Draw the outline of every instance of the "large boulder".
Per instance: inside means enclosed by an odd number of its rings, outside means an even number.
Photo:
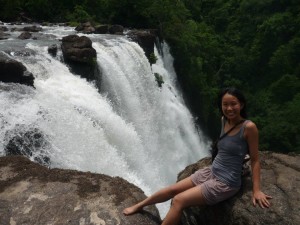
[[[48,53],[54,57],[58,56],[57,55],[58,47],[56,44],[52,44],[51,46],[48,46]]]
[[[63,36],[61,48],[65,62],[69,65],[72,72],[88,79],[89,80],[95,80],[98,73],[98,69],[96,61],[96,55],[97,57],[96,51],[92,46],[92,41],[88,37],[84,36],[73,35],[69,35],[64,37]]]
[[[90,33],[94,33],[95,31],[95,27],[89,22],[85,22],[87,23],[82,23],[75,28],[76,31],[88,34]]]
[[[33,36],[32,35],[30,32],[27,31],[23,32],[17,37],[22,40],[29,39]]]
[[[290,155],[267,152],[260,153],[261,167],[261,187],[263,192],[272,196],[271,203],[271,207],[267,209],[262,209],[259,207],[254,207],[251,200],[252,192],[252,187],[251,176],[247,176],[243,178],[243,184],[240,191],[237,195],[230,199],[213,206],[199,207],[192,207],[185,210],[181,220],[181,225],[237,225],[296,225],[300,224],[300,155]],[[178,180],[185,178],[200,168],[210,164],[210,158],[205,158],[189,166],[178,175]]]
[[[64,58],[68,61],[86,64],[92,63],[96,58],[96,51],[92,46],[92,42],[88,37],[84,36],[73,35],[69,35],[62,38],[62,44],[61,46]]]
[[[31,86],[33,86],[34,81],[34,77],[26,68],[23,64],[15,60],[10,58],[4,54],[0,54],[0,81],[8,83],[10,82],[23,84]]]
[[[109,30],[109,25],[97,25],[95,28],[95,34],[107,34]]]
[[[144,212],[131,216],[126,217],[121,213],[124,208],[145,197],[144,193],[134,185],[119,177],[111,177],[106,175],[87,172],[80,172],[71,170],[55,169],[49,169],[33,162],[22,156],[12,156],[8,157],[0,157],[0,224],[22,224],[81,225],[134,225],[156,225],[160,224],[160,219],[158,211],[154,206],[147,207]]]
[[[108,30],[110,34],[113,34],[122,35],[124,31],[124,27],[122,25],[118,25],[114,24],[115,25],[111,25]]]

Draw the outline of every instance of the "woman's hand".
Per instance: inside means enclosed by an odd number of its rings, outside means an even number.
[[[261,208],[269,208],[270,206],[270,202],[267,200],[272,198],[271,196],[267,195],[260,191],[256,191],[258,192],[254,192],[252,198],[253,205],[254,205],[255,207],[257,202],[258,204]]]

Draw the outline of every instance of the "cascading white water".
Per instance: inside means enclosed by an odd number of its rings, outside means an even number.
[[[93,46],[97,52],[97,61],[101,76],[101,87],[97,88],[95,84],[71,73],[66,65],[60,61],[60,57],[52,58],[47,51],[47,46],[34,42],[27,44],[26,48],[36,52],[28,57],[14,57],[24,64],[35,77],[35,90],[29,87],[21,85],[0,83],[0,102],[1,110],[0,119],[1,127],[0,136],[1,140],[0,149],[0,154],[4,155],[4,147],[14,134],[9,135],[11,130],[37,128],[44,133],[47,140],[50,144],[44,151],[49,155],[51,162],[51,167],[68,168],[84,171],[88,171],[122,177],[140,187],[148,195],[159,189],[176,181],[177,174],[186,166],[207,155],[206,146],[202,135],[197,132],[192,116],[184,104],[181,94],[176,85],[176,75],[172,67],[172,58],[168,51],[168,46],[164,44],[164,58],[156,52],[158,62],[151,67],[140,46],[124,37],[115,37],[90,35],[93,41]],[[66,28],[48,28],[46,34],[66,34]],[[156,83],[154,73],[161,74],[164,82],[161,88]],[[168,203],[157,205],[163,217],[166,212]]]

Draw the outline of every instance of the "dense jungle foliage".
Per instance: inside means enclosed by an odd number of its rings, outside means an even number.
[[[215,137],[219,134],[220,120],[220,115],[216,106],[216,97],[220,88],[227,86],[235,86],[243,90],[248,100],[248,110],[249,118],[256,122],[260,131],[260,149],[284,152],[300,152],[300,0],[294,0],[83,0],[0,0],[0,21],[15,21],[22,15],[31,18],[35,21],[62,22],[77,22],[92,21],[96,23],[120,24],[130,28],[157,28],[164,39],[170,44],[172,53],[175,59],[175,68],[188,102],[203,129],[208,136]]]

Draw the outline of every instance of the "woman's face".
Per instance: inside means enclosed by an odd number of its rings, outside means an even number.
[[[225,117],[229,120],[239,119],[241,116],[240,117],[240,112],[243,106],[238,99],[234,96],[227,93],[222,97],[222,111]]]

